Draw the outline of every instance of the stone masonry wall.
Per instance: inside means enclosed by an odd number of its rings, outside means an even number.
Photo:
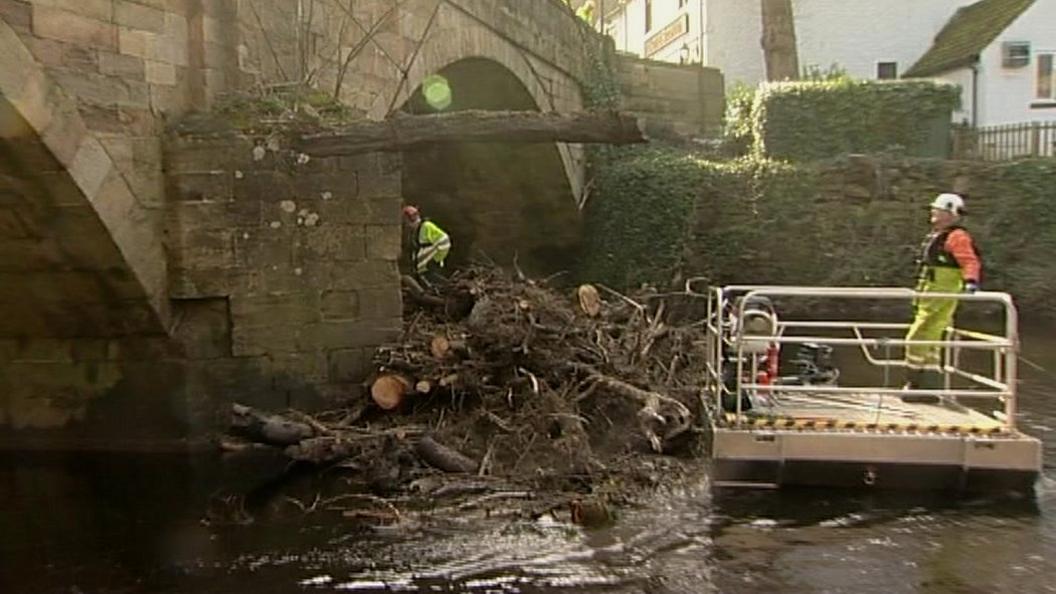
[[[584,108],[579,83],[588,77],[590,53],[585,44],[600,44],[596,35],[559,0],[406,0],[397,4],[389,0],[357,0],[348,11],[332,0],[303,0],[299,15],[293,0],[257,0],[238,2],[237,21],[239,86],[284,84],[308,78],[317,90],[337,97],[364,117],[381,120],[402,109],[424,78],[466,58],[486,58],[516,75],[540,111],[576,111]],[[583,193],[585,158],[579,145],[557,145],[574,197],[578,200]],[[204,31],[223,30],[223,22],[206,16]],[[218,46],[207,45],[207,55],[223,55]],[[453,89],[454,94],[474,93],[473,87]]]
[[[95,427],[67,432],[67,437],[88,441],[112,428],[115,440],[132,433],[124,420],[152,418],[160,436],[181,432],[182,402],[155,397],[168,390],[169,364],[161,360],[145,365],[144,360],[168,347],[165,332],[170,319],[162,235],[164,188],[161,172],[161,118],[191,106],[189,49],[191,2],[159,0],[2,0],[1,111],[6,109],[3,149],[4,205],[0,218],[18,225],[0,225],[0,267],[4,272],[0,302],[7,319],[0,329],[0,426],[45,431],[82,421]],[[10,135],[12,122],[20,122],[21,131]],[[119,402],[124,418],[113,414]],[[104,403],[103,395],[122,395]],[[3,431],[4,442],[14,434]]]
[[[354,395],[372,345],[393,336],[399,327],[398,277],[400,178],[398,162],[374,156],[293,165],[276,150],[254,161],[252,141],[233,138],[179,138],[163,149],[166,125],[189,111],[210,109],[222,93],[308,79],[319,90],[335,89],[340,66],[349,64],[338,97],[368,117],[381,118],[400,108],[425,76],[466,57],[490,58],[517,76],[541,110],[578,110],[582,105],[577,79],[585,72],[588,36],[559,0],[357,0],[350,16],[327,0],[305,0],[302,5],[316,11],[306,26],[298,26],[294,0],[0,0],[1,31],[0,122],[7,110],[33,124],[48,124],[31,143],[57,161],[30,189],[8,169],[0,171],[0,204],[16,189],[18,211],[0,212],[0,262],[10,279],[1,292],[29,308],[45,294],[82,296],[32,317],[12,315],[0,336],[0,426],[29,432],[2,432],[0,442],[37,434],[49,444],[68,437],[78,448],[92,441],[145,443],[196,434],[214,427],[215,415],[233,397],[264,406],[312,406],[313,402]],[[107,301],[115,289],[129,288],[129,300],[143,284],[154,310],[108,302],[95,326],[51,312],[87,312],[80,302]],[[574,189],[582,184],[582,157],[578,148],[561,145],[560,155]],[[45,241],[32,244],[21,220],[28,212],[40,217]],[[32,150],[10,143],[29,164]],[[55,268],[41,274],[26,263]],[[10,60],[15,45],[24,59]]]
[[[682,65],[643,59],[625,55],[617,55],[616,71],[623,98],[622,108],[645,118],[648,130],[658,136],[668,131],[687,136],[717,136],[721,128],[725,104],[725,96],[723,76],[717,69],[691,65]]]
[[[543,111],[580,108],[578,81],[586,79],[589,67],[585,43],[597,43],[593,33],[558,0],[405,0],[397,4],[389,0],[358,0],[350,6],[327,0],[304,0],[299,4],[292,0],[255,0],[237,2],[238,67],[245,77],[259,84],[287,83],[308,77],[319,90],[336,94],[345,103],[378,120],[399,109],[424,77],[460,59],[477,56],[495,60],[517,74]],[[207,15],[204,27],[208,41],[219,37],[208,32],[225,28],[224,22]],[[344,70],[343,85],[337,86],[340,71]],[[207,52],[220,55],[219,46]]]
[[[288,151],[256,150],[252,141],[238,137],[173,138],[166,151],[169,197],[164,216],[174,321],[168,335],[89,336],[0,338],[0,425],[24,431],[0,434],[0,446],[35,447],[170,448],[184,438],[199,438],[223,425],[231,401],[273,409],[294,406],[308,410],[362,396],[361,381],[368,372],[374,346],[398,336],[402,324],[397,260],[400,252],[400,165],[397,157],[373,155],[313,160],[301,164]]]
[[[166,227],[170,252],[171,294],[176,303],[217,314],[222,323],[222,349],[210,348],[218,342],[209,333],[185,344],[191,368],[201,367],[205,376],[192,378],[212,406],[236,398],[249,399],[266,406],[318,407],[321,403],[359,396],[375,345],[399,336],[402,310],[398,265],[401,242],[399,158],[377,155],[308,160],[285,150],[269,150],[242,137],[181,137],[172,140],[166,153],[170,198]]]
[[[33,55],[53,80],[76,100],[78,110],[89,131],[95,134],[130,186],[143,208],[160,211],[163,201],[163,184],[161,174],[161,115],[181,113],[195,103],[190,46],[196,1],[182,0],[1,0],[0,5],[6,21],[16,29]]]

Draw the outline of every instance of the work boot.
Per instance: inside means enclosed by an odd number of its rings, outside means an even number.
[[[914,389],[921,389],[923,371],[916,369],[909,369],[907,372],[906,382],[903,388],[907,390]]]
[[[923,371],[921,374],[921,382],[920,389],[941,390],[945,388],[944,376],[941,372],[935,371]]]
[[[938,390],[943,389],[944,385],[943,377],[940,372],[923,370],[910,370],[907,377],[906,389],[933,390]],[[902,401],[907,403],[938,404],[941,400],[939,396],[935,394],[908,394],[901,397]]]

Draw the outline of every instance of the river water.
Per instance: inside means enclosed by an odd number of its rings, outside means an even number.
[[[551,517],[520,521],[478,515],[452,516],[425,524],[407,522],[368,530],[325,514],[269,513],[267,502],[251,523],[224,508],[225,495],[255,484],[261,502],[276,501],[260,483],[276,469],[273,462],[233,472],[222,459],[152,456],[5,454],[0,459],[0,593],[191,592],[215,593],[328,592],[951,592],[1056,592],[1056,398],[1056,337],[1052,327],[1025,326],[1021,372],[1021,428],[1045,441],[1045,471],[1033,498],[954,498],[948,495],[803,490],[779,492],[751,491],[713,497],[704,463],[698,479],[673,487],[646,506],[622,511],[613,526],[587,531]]]

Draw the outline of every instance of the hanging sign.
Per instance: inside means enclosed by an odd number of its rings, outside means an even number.
[[[666,26],[653,36],[646,40],[644,51],[646,58],[651,56],[680,37],[688,33],[689,29],[689,14],[682,14],[680,17]]]

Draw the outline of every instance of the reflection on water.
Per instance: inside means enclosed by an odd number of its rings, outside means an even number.
[[[1049,576],[1056,574],[1056,480],[1042,478],[1035,499],[954,499],[944,495],[803,490],[782,492],[748,491],[711,495],[703,465],[698,480],[673,489],[643,507],[623,511],[614,526],[589,532],[567,524],[562,516],[523,520],[478,515],[406,522],[398,527],[363,528],[335,517],[281,513],[269,508],[266,479],[282,469],[273,460],[235,469],[219,458],[5,455],[0,460],[0,592],[253,592],[421,591],[426,592],[1054,592]],[[1051,394],[1056,385],[1056,339],[1045,332],[1029,332],[1024,339],[1025,364],[1021,365],[1021,428],[1045,440],[1045,473],[1056,477],[1056,405]],[[249,524],[207,522],[210,503],[226,492],[246,492],[251,485],[263,485],[244,504],[256,520]]]
[[[951,592],[1046,591],[1054,563],[1045,557],[1053,549],[1056,532],[1032,500],[980,500],[956,501],[919,494],[901,497],[891,494],[842,494],[802,491],[757,497],[743,497],[734,502],[716,504],[715,552],[720,558],[724,592],[785,591]]]

